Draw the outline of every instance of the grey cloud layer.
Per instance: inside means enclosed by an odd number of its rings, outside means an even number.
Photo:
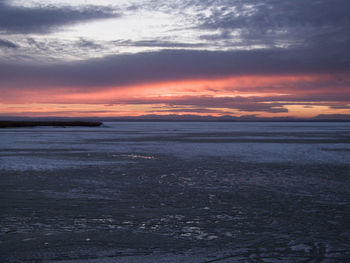
[[[115,10],[105,7],[101,7],[93,6],[76,9],[69,7],[57,7],[47,6],[27,8],[23,7],[10,5],[10,1],[0,0],[0,31],[3,31],[7,33],[46,33],[54,27],[60,26],[68,24],[91,20],[115,17],[118,15],[113,12]]]
[[[267,74],[298,74],[321,73],[350,73],[350,58],[339,54],[319,54],[315,56],[312,50],[264,50],[223,52],[213,51],[165,50],[158,52],[149,52],[134,54],[110,56],[98,59],[92,59],[84,61],[42,65],[30,64],[0,64],[0,87],[16,86],[22,89],[26,86],[31,87],[45,88],[61,86],[71,86],[80,88],[126,85],[173,80],[220,77],[232,75]]]

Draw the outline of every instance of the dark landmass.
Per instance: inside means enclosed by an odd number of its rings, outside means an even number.
[[[10,128],[25,127],[46,126],[64,127],[71,126],[92,127],[97,127],[102,125],[102,122],[96,122],[88,121],[90,122],[84,121],[0,121],[0,128]]]

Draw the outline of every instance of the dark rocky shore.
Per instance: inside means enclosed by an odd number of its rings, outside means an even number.
[[[69,126],[90,127],[97,127],[102,125],[102,122],[96,122],[76,121],[0,121],[0,128],[8,128],[27,127],[46,126],[65,127]]]

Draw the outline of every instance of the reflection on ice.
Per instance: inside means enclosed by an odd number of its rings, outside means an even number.
[[[143,155],[133,154],[122,154],[119,156],[133,159],[143,159],[150,160],[155,158],[152,156]]]

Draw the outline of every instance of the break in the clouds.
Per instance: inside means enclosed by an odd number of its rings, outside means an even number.
[[[109,109],[95,106],[107,104],[118,105],[109,113],[122,115],[177,113],[241,115],[245,113],[270,116],[303,116],[303,112],[308,112],[308,116],[328,113],[349,114],[350,72],[350,2],[346,0],[297,0],[291,1],[269,0],[179,0],[171,1],[137,0],[72,1],[62,0],[41,2],[36,0],[0,0],[0,104],[36,103],[50,105],[56,103],[73,105],[79,104],[94,105],[96,112],[108,112]],[[92,112],[92,108],[80,112]]]

